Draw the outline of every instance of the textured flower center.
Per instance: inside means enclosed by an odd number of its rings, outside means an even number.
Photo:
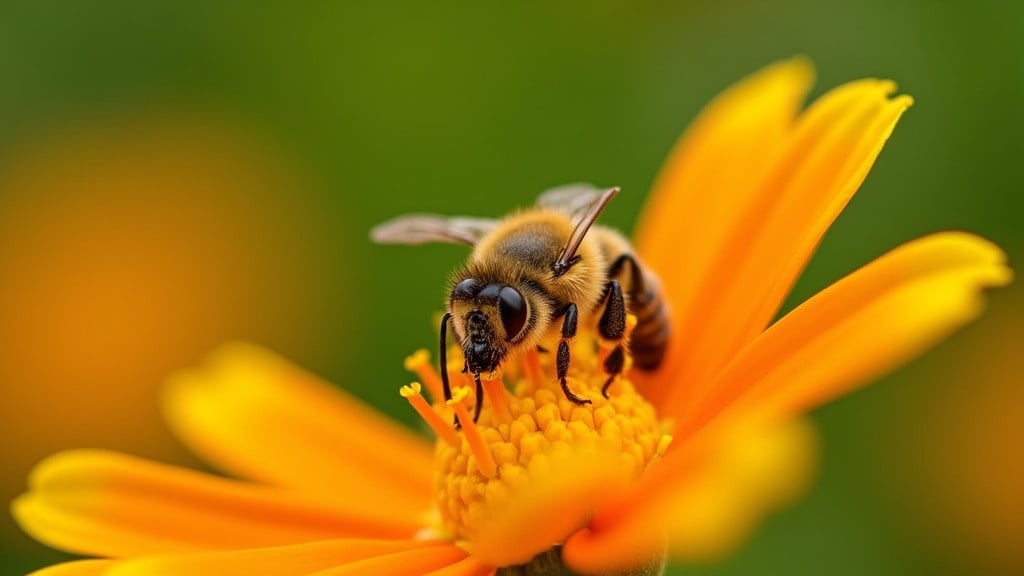
[[[506,509],[515,496],[529,490],[531,483],[548,479],[553,464],[584,451],[600,450],[617,458],[615,466],[625,476],[636,480],[667,447],[670,438],[663,433],[654,409],[623,376],[609,388],[607,399],[600,392],[608,377],[600,367],[600,353],[594,339],[583,336],[575,341],[567,385],[577,394],[593,403],[579,406],[566,399],[555,376],[552,355],[529,351],[520,362],[508,363],[504,377],[496,375],[484,383],[485,398],[478,422],[472,423],[475,381],[460,371],[463,360],[455,348],[448,357],[454,399],[448,403],[463,424],[456,433],[446,416],[438,421],[456,434],[440,429],[435,456],[435,500],[439,514],[439,528],[455,540],[474,540],[480,529]],[[419,352],[406,363],[428,381],[435,377],[424,370],[426,355]],[[405,397],[419,396],[409,386],[402,391]]]

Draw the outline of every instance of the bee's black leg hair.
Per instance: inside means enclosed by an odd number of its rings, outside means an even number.
[[[609,376],[602,387],[602,395],[608,399],[608,389],[614,381],[617,375],[620,374],[623,368],[625,359],[623,347],[621,343],[615,346],[611,353],[605,358],[604,365],[604,369]]]
[[[570,350],[567,340],[575,336],[578,328],[578,312],[577,307],[573,302],[566,306],[563,319],[561,338],[559,342],[556,361],[557,375],[564,394],[572,402],[579,405],[590,404],[591,400],[578,397],[569,389],[566,378],[570,362]]]
[[[452,399],[451,391],[447,367],[447,345],[446,340],[448,323],[452,316],[451,312],[446,312],[443,316],[440,324],[439,363],[440,372],[442,381],[444,398],[446,402]],[[457,416],[454,418],[454,425],[456,429],[462,428]]]
[[[604,370],[609,376],[602,388],[602,395],[606,398],[608,397],[607,390],[624,367],[625,357],[622,341],[625,335],[626,323],[626,306],[620,283],[613,279],[608,281],[604,308],[598,324],[598,329],[601,337],[607,340],[617,342],[615,346],[604,360]]]
[[[626,306],[620,283],[613,279],[608,282],[606,290],[605,306],[599,321],[598,327],[601,337],[607,340],[620,340],[625,336],[626,320]]]

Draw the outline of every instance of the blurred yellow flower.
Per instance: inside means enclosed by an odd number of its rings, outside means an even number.
[[[268,574],[334,576],[353,574],[487,575],[530,561],[561,564],[578,573],[659,572],[665,555],[690,559],[718,556],[734,547],[765,513],[798,495],[813,469],[814,436],[799,415],[866,382],[924,350],[981,312],[981,288],[1006,284],[1011,275],[997,246],[965,233],[938,233],[898,248],[834,284],[769,326],[788,292],[824,233],[859,186],[910,99],[893,94],[891,82],[865,79],[839,87],[800,111],[813,71],[798,58],[771,66],[728,90],[709,105],[670,156],[638,228],[637,250],[661,277],[673,315],[671,345],[662,369],[650,376],[633,373],[614,384],[607,400],[599,392],[604,378],[591,333],[576,339],[570,387],[594,402],[584,408],[565,401],[545,359],[533,353],[506,369],[510,390],[498,379],[487,384],[487,402],[476,425],[466,414],[472,393],[458,388],[450,405],[428,404],[421,394],[423,385],[437,397],[438,376],[422,353],[406,360],[423,382],[403,388],[401,393],[438,433],[435,446],[268,352],[248,345],[232,345],[217,353],[208,368],[178,377],[169,389],[165,408],[173,429],[198,456],[246,481],[225,479],[111,453],[82,451],[59,454],[41,464],[30,478],[30,491],[14,502],[14,513],[28,533],[57,548],[103,558],[63,564],[40,572],[49,575]],[[449,407],[462,414],[460,431],[451,428]]]
[[[914,544],[927,547],[951,573],[997,575],[1024,574],[1024,458],[1019,457],[1024,425],[1024,357],[1019,350],[1024,338],[1024,288],[1019,283],[993,301],[992,312],[919,370],[924,377],[912,378],[893,405],[892,415],[880,421],[895,440],[888,444],[882,461],[892,462],[887,472],[893,500],[901,505],[894,515]]]
[[[317,337],[306,328],[324,311],[311,303],[351,295],[354,288],[319,273],[329,254],[318,257],[313,240],[322,228],[303,214],[305,198],[317,188],[261,131],[199,111],[145,108],[56,123],[8,141],[0,152],[0,351],[0,419],[2,423],[0,501],[9,502],[24,489],[24,477],[42,457],[70,446],[103,447],[181,463],[196,463],[161,424],[157,407],[160,388],[168,372],[236,334],[272,334],[277,343],[300,343]],[[36,549],[8,515],[0,519],[0,556]],[[334,249],[329,256],[331,262],[347,268],[348,253]]]

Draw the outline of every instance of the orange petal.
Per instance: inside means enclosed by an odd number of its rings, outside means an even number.
[[[781,417],[815,407],[861,386],[926,350],[975,317],[983,308],[982,288],[1007,284],[1012,276],[1001,250],[987,241],[965,233],[951,232],[932,235],[899,247],[822,291],[777,322],[743,351],[715,382],[710,397],[680,426],[683,431],[696,429],[735,403],[764,415]]]
[[[715,437],[704,437],[704,444],[688,455],[692,459],[684,470],[666,470],[661,462],[638,489],[595,515],[590,530],[582,531],[569,539],[563,548],[563,558],[569,566],[581,572],[624,570],[648,560],[666,549],[674,558],[705,562],[722,557],[744,540],[765,514],[791,501],[805,490],[813,474],[817,445],[814,429],[802,421],[791,421],[774,427],[746,426],[719,430]]]
[[[431,496],[432,448],[428,442],[351,397],[264,349],[245,344],[232,344],[215,353],[208,368],[176,377],[169,386],[165,404],[166,412],[173,429],[192,450],[215,465],[231,473],[272,484],[315,492],[323,498],[343,502],[352,501],[352,494],[395,514],[428,508]]]
[[[425,576],[492,576],[495,572],[495,568],[482,563],[477,559],[470,557],[459,562],[431,572]]]
[[[109,452],[95,451],[73,451],[52,456],[36,467],[30,478],[30,490],[11,505],[16,519],[29,534],[48,545],[75,553],[113,557],[280,545],[348,536],[396,538],[409,537],[418,529],[417,517],[409,515],[392,517],[377,511],[376,504],[356,497],[347,510],[318,499],[243,483]]]
[[[732,207],[740,214],[713,257],[706,276],[692,278],[699,284],[691,304],[682,310],[670,353],[681,368],[672,378],[687,385],[671,387],[662,412],[675,416],[685,411],[705,390],[719,370],[768,324],[824,233],[860,185],[900,116],[911,103],[910,97],[887,98],[895,87],[888,81],[864,80],[841,86],[822,97],[804,113],[786,138],[782,151],[756,185],[746,205]]]
[[[430,547],[447,546],[443,544],[405,540],[329,540],[289,546],[153,557],[125,561],[103,576],[251,576],[259,574],[278,576],[301,576],[370,558]]]
[[[650,558],[659,556],[664,550],[664,536],[652,526],[641,526],[639,530],[613,532],[619,537],[612,537],[612,532],[595,533],[587,528],[574,533],[563,545],[562,562],[573,571],[583,574],[622,573],[632,573],[635,567],[644,565]]]
[[[795,58],[774,64],[743,80],[714,99],[701,113],[675,146],[661,169],[636,230],[635,246],[647,265],[659,274],[672,313],[680,318],[687,316],[697,290],[742,212],[740,208],[749,204],[756,189],[755,184],[782,150],[784,139],[799,110],[813,79],[813,68],[806,59]]]
[[[504,506],[493,505],[488,520],[469,541],[467,545],[474,557],[493,566],[506,566],[526,563],[538,554],[549,549],[586,524],[587,520],[605,500],[625,491],[629,481],[624,472],[618,454],[609,450],[584,447],[559,454],[551,454],[544,462],[544,466],[531,466],[529,481],[519,488],[511,488]]]
[[[467,557],[467,553],[455,546],[449,545],[406,551],[397,553],[378,556],[310,574],[310,576],[353,576],[374,575],[378,574],[392,576],[420,576],[458,563]]]
[[[767,425],[751,422],[718,431],[717,437],[709,441],[710,456],[702,471],[688,489],[683,489],[675,482],[660,483],[650,497],[651,506],[668,522],[664,522],[670,554],[678,558],[711,560],[723,557],[740,545],[766,514],[789,504],[804,494],[810,486],[817,467],[818,443],[817,430],[808,422],[800,418]]]
[[[53,565],[33,572],[27,576],[106,576],[108,570],[118,563],[114,561],[104,560],[79,560]]]

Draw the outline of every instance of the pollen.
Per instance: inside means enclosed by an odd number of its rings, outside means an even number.
[[[415,382],[400,389],[400,395],[408,400],[410,404],[423,419],[428,426],[433,429],[437,436],[455,447],[460,444],[460,440],[456,432],[444,422],[438,413],[431,408],[421,394],[421,385]]]
[[[600,391],[608,377],[601,368],[599,342],[593,337],[581,335],[573,342],[568,384],[576,394],[591,400],[590,405],[577,405],[565,398],[556,379],[553,354],[530,351],[510,362],[522,363],[505,372],[508,381],[503,382],[500,374],[484,381],[485,399],[479,419],[474,423],[471,418],[475,399],[473,386],[456,387],[448,404],[460,420],[457,443],[447,440],[440,434],[435,450],[435,500],[438,521],[437,530],[451,535],[457,540],[471,541],[494,511],[505,506],[513,495],[543,475],[555,458],[579,449],[597,446],[605,449],[602,453],[614,455],[625,476],[637,479],[665,452],[671,439],[665,435],[653,407],[639,394],[625,377],[620,376],[606,399]],[[452,381],[465,381],[465,375],[453,367],[458,365],[459,350],[453,348],[450,354],[457,361],[449,364]]]
[[[405,359],[404,366],[406,370],[416,373],[420,380],[427,388],[433,401],[439,401],[443,396],[441,378],[430,363],[430,355],[428,351],[424,349],[419,349]]]

